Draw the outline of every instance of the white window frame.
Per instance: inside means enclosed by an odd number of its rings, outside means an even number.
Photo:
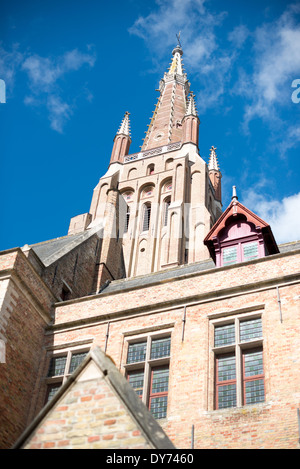
[[[264,339],[262,330],[262,337],[251,339],[247,341],[240,342],[240,323],[245,320],[251,320],[260,318],[263,326],[263,312],[261,311],[253,311],[245,313],[238,313],[230,315],[228,312],[225,316],[214,319],[210,315],[211,339],[211,357],[210,368],[211,372],[210,387],[211,391],[209,394],[211,398],[208,403],[209,410],[213,410],[217,411],[226,410],[243,407],[251,404],[243,404],[243,378],[242,361],[243,351],[258,348],[262,348],[264,358],[264,349],[263,345]],[[230,407],[223,409],[216,409],[216,384],[215,380],[216,374],[216,357],[229,353],[227,354],[234,353],[236,365],[236,407]],[[224,326],[230,324],[235,324],[235,341],[233,344],[223,345],[214,347],[215,331],[216,326]],[[266,395],[266,387],[265,389],[265,397]]]

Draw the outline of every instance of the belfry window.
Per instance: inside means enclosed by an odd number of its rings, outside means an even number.
[[[154,164],[150,164],[149,166],[148,164],[147,171],[147,175],[151,175],[154,174],[155,165]]]
[[[153,416],[157,419],[166,417],[167,413],[168,392],[169,384],[169,364],[170,358],[171,336],[162,335],[151,335],[137,342],[133,341],[128,343],[127,362],[125,366],[127,379],[130,384],[140,398],[149,409]]]
[[[129,224],[130,218],[130,208],[127,204],[126,215],[125,222],[124,233],[127,233],[128,231]]]
[[[170,197],[169,196],[166,200],[165,198],[164,209],[164,226],[167,226],[168,222],[168,216],[169,208],[171,201]]]
[[[142,231],[148,231],[150,227],[151,209],[151,205],[152,204],[148,203],[144,205],[143,212],[143,218]]]

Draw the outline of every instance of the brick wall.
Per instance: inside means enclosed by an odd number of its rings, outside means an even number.
[[[150,446],[125,406],[117,397],[107,381],[101,376],[92,380],[83,376],[65,394],[35,431],[34,435],[30,439],[24,446],[27,449],[107,449],[111,448],[128,449],[148,449]]]
[[[1,302],[0,319],[1,337],[5,342],[5,362],[0,364],[0,448],[6,448],[12,445],[28,423],[28,417],[32,401],[35,397],[35,387],[37,380],[39,367],[44,355],[43,345],[45,325],[51,320],[50,311],[54,298],[39,277],[20,250],[16,250],[8,255],[4,252],[0,259],[0,265],[5,266],[1,273],[6,279],[1,280]]]

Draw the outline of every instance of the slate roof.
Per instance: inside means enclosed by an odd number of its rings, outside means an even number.
[[[91,230],[87,230],[78,234],[70,235],[46,241],[31,245],[30,246],[46,267],[50,265],[58,259],[66,254],[79,245],[84,242],[96,233],[98,233],[99,238],[101,235],[102,229],[99,230],[99,226],[97,229]]]
[[[135,277],[116,280],[108,284],[102,291],[106,293],[112,293],[116,291],[145,286],[150,286],[158,282],[166,281],[188,274],[195,273],[215,268],[214,262],[210,258],[208,260],[192,264],[188,264],[175,268],[159,271],[155,273]]]
[[[207,260],[191,264],[187,264],[177,267],[160,271],[150,274],[129,278],[122,279],[113,281],[103,286],[99,292],[107,294],[121,291],[133,288],[145,287],[153,285],[160,282],[166,281],[186,275],[210,270],[217,267],[212,259],[207,259]],[[278,246],[279,250],[279,253],[284,253],[294,251],[300,249],[300,241],[283,244]]]

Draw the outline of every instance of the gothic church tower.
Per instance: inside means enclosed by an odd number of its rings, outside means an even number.
[[[115,236],[122,239],[124,268],[126,277],[132,277],[203,260],[209,258],[209,253],[203,241],[210,229],[222,212],[221,195],[221,175],[213,146],[208,166],[199,154],[198,141],[200,123],[195,103],[195,96],[190,91],[190,84],[184,71],[182,60],[183,50],[179,44],[173,49],[171,65],[160,81],[158,100],[145,136],[140,153],[128,154],[131,143],[129,113],[126,113],[115,137],[108,171],[100,180],[94,191],[89,213],[79,219],[84,221],[84,226],[77,217],[71,220],[69,234],[92,228],[100,223],[107,223],[107,204],[111,202],[112,192],[119,194],[120,201],[118,205],[120,210]]]

